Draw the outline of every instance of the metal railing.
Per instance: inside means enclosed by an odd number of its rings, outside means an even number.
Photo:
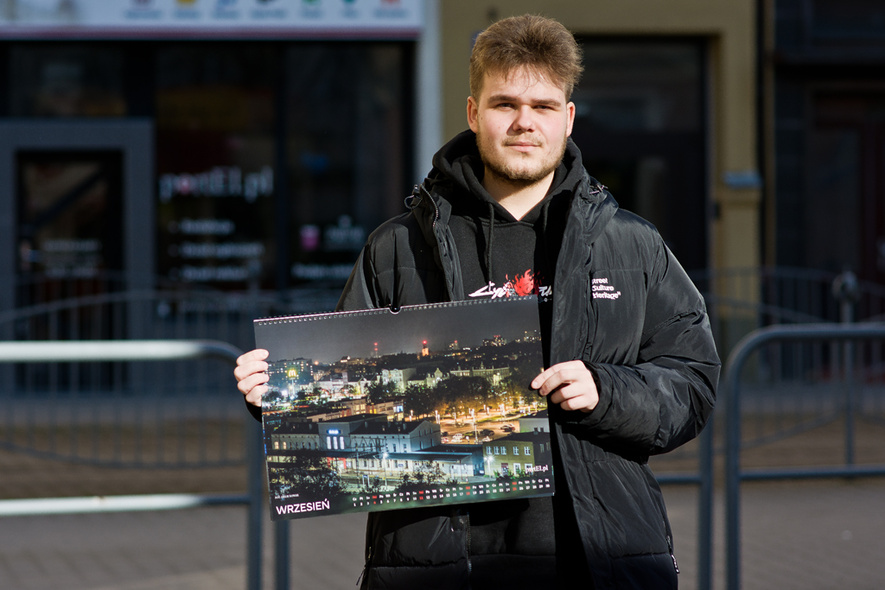
[[[874,321],[885,317],[885,286],[860,280],[850,271],[836,272],[804,268],[755,267],[693,271],[688,274],[706,298],[711,311],[743,312],[758,321],[758,327],[776,324],[858,321]],[[846,317],[846,303],[851,305],[851,317]]]
[[[740,341],[731,352],[725,370],[726,418],[725,480],[726,490],[726,585],[729,590],[739,590],[741,582],[740,541],[740,487],[742,481],[871,476],[885,475],[885,463],[858,464],[856,454],[856,419],[865,418],[885,427],[885,387],[882,382],[884,364],[885,323],[863,324],[810,324],[790,326],[773,326],[755,331]],[[843,422],[842,440],[844,448],[840,464],[793,466],[788,465],[747,468],[742,466],[742,455],[750,448],[774,443],[837,422]]]
[[[231,363],[239,351],[253,346],[253,318],[324,310],[336,300],[329,289],[302,290],[297,298],[254,290],[227,293],[168,285],[163,289],[128,290],[120,277],[106,276],[87,281],[32,277],[32,281],[17,286],[21,299],[31,305],[0,311],[0,361],[11,367],[0,374],[0,449],[22,456],[63,462],[75,469],[81,466],[104,466],[101,479],[91,478],[85,495],[60,498],[8,497],[0,502],[0,515],[176,509],[219,504],[247,504],[249,509],[247,536],[247,587],[256,590],[261,587],[261,524],[266,517],[261,511],[265,479],[260,424],[246,412],[231,373]],[[226,473],[242,466],[247,474],[245,494],[178,494],[174,477],[166,485],[147,483],[165,493],[147,493],[148,487],[122,484],[119,474],[140,473]],[[134,487],[137,495],[108,493]]]
[[[155,494],[62,498],[16,499],[0,500],[0,517],[13,515],[180,509],[207,505],[230,504],[246,504],[248,508],[247,542],[247,589],[257,590],[261,589],[261,533],[263,494],[262,456],[263,450],[259,424],[241,408],[244,433],[245,461],[248,466],[246,487],[249,493],[242,495],[194,494]],[[154,340],[131,341],[0,342],[0,364],[125,362],[129,363],[191,361],[210,358],[219,359],[230,367],[242,351],[228,343],[213,341]],[[16,424],[14,414],[10,412],[7,419],[8,433],[14,433]],[[54,430],[58,426],[51,408],[46,408]],[[131,406],[132,397],[117,398],[116,402]],[[15,447],[14,441],[3,439],[0,444],[8,448]],[[39,414],[33,413],[28,418],[37,418]],[[116,414],[112,416],[116,421],[121,415]],[[29,420],[29,426],[33,428],[33,421]],[[134,458],[128,457],[130,464]]]
[[[0,403],[5,403],[6,435],[0,435],[0,448],[66,461],[119,467],[172,468],[249,464],[249,486],[264,482],[260,455],[254,460],[244,455],[255,450],[235,436],[213,438],[214,432],[200,432],[196,455],[183,455],[177,442],[189,426],[171,432],[158,425],[182,416],[201,416],[211,399],[214,410],[226,420],[244,419],[256,431],[259,425],[243,410],[241,398],[235,394],[230,371],[188,358],[182,342],[206,339],[245,349],[252,347],[252,318],[329,310],[334,303],[333,289],[266,294],[256,290],[239,293],[222,293],[175,288],[126,292],[122,284],[99,285],[94,292],[79,288],[49,293],[54,281],[26,285],[32,306],[0,312],[0,340],[11,340],[2,361],[20,365],[0,376]],[[879,318],[885,314],[885,287],[845,280],[851,276],[804,269],[759,268],[691,274],[706,298],[721,352],[730,350],[747,332],[772,323],[808,324],[813,322]],[[697,458],[697,471],[659,474],[660,483],[698,485],[698,588],[711,588],[713,435],[712,423],[705,429],[698,444],[669,454]],[[94,419],[96,424],[134,424],[135,444],[121,444],[118,433],[100,441],[97,435],[50,427],[60,417],[73,422]],[[772,429],[746,433],[741,444],[758,446],[813,426],[815,421],[778,424]],[[288,585],[288,525],[284,521],[276,526],[276,573],[278,588]],[[801,366],[802,358],[772,355],[757,367],[779,377]],[[165,493],[160,500],[142,494],[135,502],[184,508],[193,498]],[[120,496],[98,504],[91,498],[77,509],[131,509],[128,497]],[[770,414],[777,414],[777,404],[795,398],[764,391],[756,396]],[[831,349],[812,353],[820,367],[837,357]],[[146,359],[163,362],[163,371],[144,370]],[[157,405],[139,405],[139,397],[159,394]],[[203,496],[199,502],[229,501],[236,498]],[[59,509],[74,509],[74,499],[66,499]],[[43,355],[44,365],[36,366],[34,354]],[[183,406],[163,406],[172,397]],[[260,545],[260,539],[248,541],[250,548]],[[817,421],[828,419],[831,414],[819,413]],[[3,398],[5,392],[15,392],[15,397]]]
[[[712,415],[697,440],[694,468],[684,472],[655,472],[656,480],[663,485],[688,485],[697,487],[698,496],[697,519],[697,589],[702,590],[712,588],[713,562],[713,519],[714,471],[714,424]],[[681,448],[670,454],[688,454]]]

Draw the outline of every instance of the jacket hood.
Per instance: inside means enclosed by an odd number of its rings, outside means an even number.
[[[467,129],[453,138],[436,153],[433,159],[433,169],[426,182],[431,185],[448,184],[452,190],[444,192],[446,197],[458,208],[465,208],[482,213],[491,205],[497,219],[509,219],[513,217],[491,197],[482,185],[484,167],[476,143],[476,134]],[[555,174],[548,198],[563,191],[574,191],[583,178],[584,174],[580,150],[569,138],[563,159]]]
[[[423,202],[434,213],[423,217],[436,225],[438,221],[443,227],[448,223],[453,207],[472,212],[479,217],[493,216],[499,220],[512,219],[511,215],[490,196],[480,182],[485,171],[476,143],[476,135],[470,129],[458,134],[441,148],[433,157],[433,167],[429,175],[420,186],[416,186],[411,199],[407,199],[407,205],[414,210]],[[569,137],[562,162],[556,172],[548,197],[554,197],[566,191],[571,194],[570,216],[577,218],[580,233],[589,244],[601,233],[607,223],[615,214],[618,208],[617,202],[601,183],[589,176],[584,168],[580,149]],[[429,227],[425,227],[429,238],[432,233]]]

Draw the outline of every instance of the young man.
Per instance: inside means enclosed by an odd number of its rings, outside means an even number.
[[[581,53],[572,35],[559,23],[533,15],[500,20],[478,36],[470,61],[471,95],[466,103],[469,130],[457,136],[436,154],[430,176],[413,192],[408,212],[383,224],[368,239],[338,304],[341,310],[536,293],[539,298],[546,368],[530,385],[549,400],[557,491],[555,497],[371,513],[368,525],[363,588],[626,588],[649,589],[675,588],[677,571],[663,497],[646,463],[650,455],[670,451],[696,436],[712,411],[720,367],[703,300],[650,223],[619,209],[612,196],[584,170],[579,150],[569,138],[576,110],[569,97],[581,71]],[[235,373],[247,401],[257,406],[266,388],[266,351],[253,351],[242,356]]]

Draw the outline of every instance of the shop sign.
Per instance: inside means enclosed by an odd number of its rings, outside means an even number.
[[[243,197],[247,203],[253,203],[258,197],[269,196],[273,193],[273,170],[267,165],[259,171],[245,174],[239,167],[222,167],[218,166],[208,171],[196,173],[168,174],[161,175],[159,181],[159,197],[161,202],[167,202],[176,197]]]
[[[7,0],[0,4],[0,38],[67,35],[81,37],[110,38],[130,37],[134,35],[199,36],[211,38],[247,38],[272,33],[283,37],[400,38],[417,37],[424,25],[423,0],[120,0],[113,2],[106,0]]]
[[[266,263],[269,245],[265,228],[260,225],[267,213],[265,209],[255,210],[257,204],[271,204],[274,188],[274,172],[270,165],[251,171],[235,166],[216,166],[204,171],[160,174],[158,182],[160,232],[159,236],[160,248],[159,264],[162,273],[172,280],[220,285],[239,286],[261,279]]]

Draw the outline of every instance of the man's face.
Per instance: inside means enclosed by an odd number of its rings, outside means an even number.
[[[571,134],[576,105],[567,101],[563,89],[526,68],[519,68],[507,74],[487,73],[479,97],[468,97],[468,124],[477,136],[477,143],[487,174],[493,174],[501,181],[520,186],[530,185],[541,181],[552,175],[562,159],[568,138]]]

